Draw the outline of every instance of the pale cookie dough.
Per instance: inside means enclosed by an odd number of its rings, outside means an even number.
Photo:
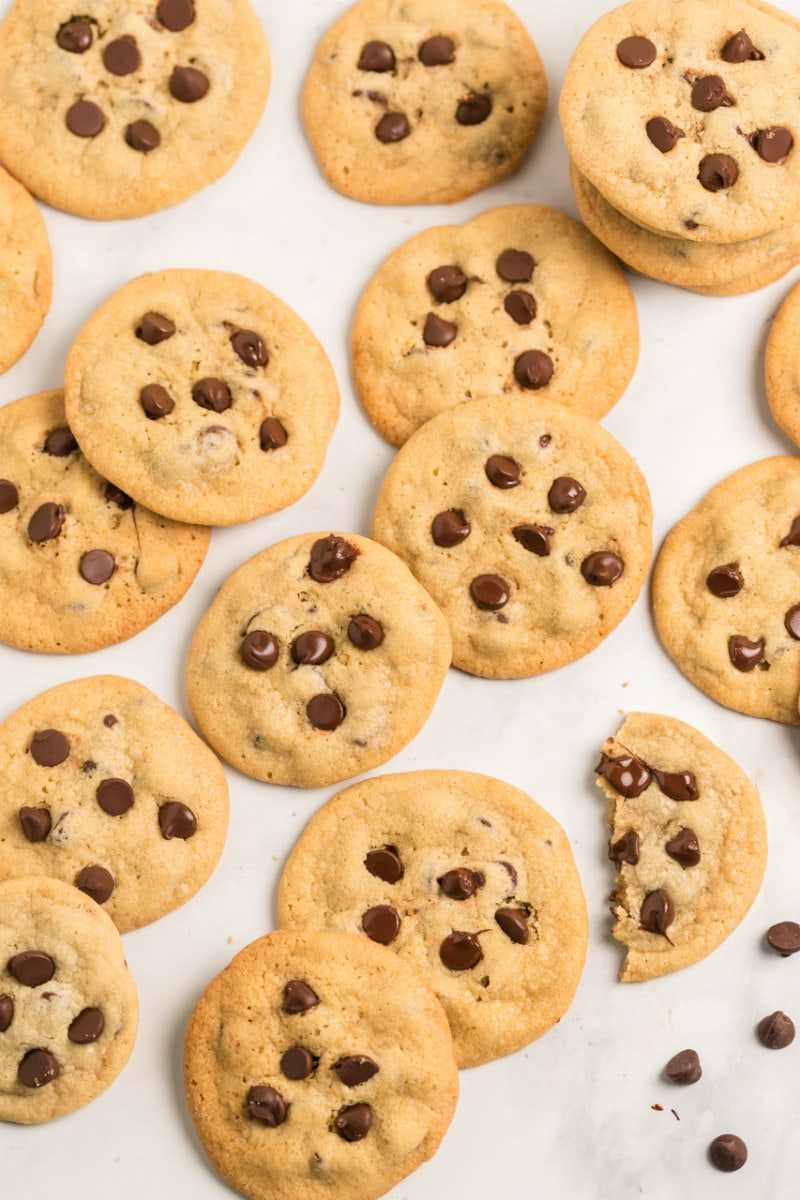
[[[240,566],[223,585],[194,635],[187,664],[187,697],[204,736],[223,758],[249,775],[268,782],[308,787],[336,783],[386,762],[415,736],[430,714],[451,661],[451,639],[443,615],[399,558],[369,539],[354,534],[321,532],[296,536],[269,547]]]
[[[123,1069],[133,1049],[138,1019],[137,989],[125,962],[122,941],[111,919],[91,900],[63,882],[38,876],[0,882],[0,1120],[28,1124],[43,1123],[77,1110],[103,1092]]]
[[[180,202],[230,169],[258,123],[269,93],[270,52],[259,21],[247,0],[147,0],[139,6],[94,0],[76,10],[61,0],[17,0],[0,27],[0,162],[45,203],[85,217],[104,219],[139,216]]]
[[[388,945],[426,980],[440,998],[449,1019],[459,1067],[468,1067],[515,1052],[550,1029],[568,1010],[581,977],[589,927],[581,885],[567,838],[557,822],[522,791],[489,776],[457,771],[419,771],[373,778],[354,785],[327,802],[311,820],[288,858],[280,883],[278,910],[280,926],[354,933]]]
[[[799,725],[798,704],[800,677],[800,458],[780,455],[745,466],[717,485],[667,536],[656,562],[653,578],[653,602],[656,625],[665,648],[685,675],[713,699],[741,713]]]
[[[795,444],[800,445],[800,285],[796,285],[787,295],[774,319],[767,342],[765,358],[766,388],[767,397],[774,419]]]
[[[349,197],[378,204],[440,203],[460,200],[516,172],[541,124],[547,104],[547,80],[539,54],[527,30],[507,5],[496,0],[458,0],[457,4],[430,0],[360,0],[330,28],[319,43],[303,89],[303,115],[306,131],[322,170],[331,185]]]
[[[62,392],[53,390],[24,398],[0,407],[0,589],[5,599],[0,610],[0,640],[16,647],[50,653],[82,653],[115,644],[138,633],[177,603],[191,585],[205,557],[210,535],[208,528],[174,523],[134,504],[130,497],[98,475],[86,462],[67,424]]]
[[[708,955],[738,926],[758,894],[767,861],[767,827],[757,790],[737,764],[698,731],[672,717],[631,712],[615,737],[608,738],[603,747],[595,781],[608,800],[609,858],[618,868],[611,910],[616,920],[612,934],[628,948],[620,980],[637,981],[658,977],[691,964]]]
[[[189,1110],[202,1145],[215,1168],[231,1186],[253,1200],[327,1200],[338,1195],[353,1200],[376,1200],[434,1154],[453,1116],[458,1090],[458,1077],[448,1025],[442,1007],[420,977],[387,949],[351,935],[300,931],[270,933],[247,946],[207,987],[189,1020],[184,1049],[184,1079]]]
[[[116,676],[94,676],[56,686],[24,704],[0,724],[0,775],[5,782],[0,801],[0,878],[17,878],[32,874],[53,876],[80,889],[103,907],[122,933],[153,921],[188,901],[210,876],[223,849],[228,823],[228,789],[222,765],[180,716],[139,683]]]
[[[379,432],[395,445],[402,445],[418,427],[443,410],[481,395],[508,395],[511,407],[526,394],[557,401],[597,419],[615,405],[630,381],[638,359],[639,337],[635,301],[620,265],[582,225],[555,209],[527,204],[491,209],[463,225],[438,226],[416,235],[390,255],[367,286],[357,307],[352,334],[353,371],[360,400]]]
[[[0,375],[19,359],[34,339],[49,309],[52,291],[52,256],[46,226],[37,206],[27,191],[0,167]]]
[[[90,463],[141,503],[174,520],[221,526],[241,522],[285,508],[305,493],[317,477],[338,416],[339,394],[333,371],[321,344],[294,311],[256,282],[231,273],[199,270],[173,270],[137,277],[111,296],[87,321],[69,351],[65,371],[65,397],[69,421]]]
[[[790,19],[741,0],[709,4],[688,0],[634,0],[602,16],[579,43],[566,73],[560,104],[561,121],[569,152],[576,166],[614,207],[635,222],[667,236],[722,243],[753,239],[800,221],[800,95],[795,84],[800,65],[800,28]]]
[[[556,405],[523,395],[512,402],[498,397],[471,401],[439,415],[417,432],[398,453],[382,485],[373,519],[372,536],[401,557],[444,612],[453,638],[453,664],[474,674],[494,678],[519,678],[551,670],[585,655],[615,628],[636,601],[649,566],[651,553],[651,505],[646,481],[624,448],[596,422]]]

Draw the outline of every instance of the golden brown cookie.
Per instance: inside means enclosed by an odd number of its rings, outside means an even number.
[[[800,328],[800,285],[795,285],[785,298],[773,322],[767,342],[765,358],[766,388],[767,397],[774,419],[795,444],[800,445],[800,355],[798,351]]]
[[[13,365],[33,341],[49,309],[52,290],[52,257],[46,226],[37,206],[27,191],[0,166],[0,374]]]

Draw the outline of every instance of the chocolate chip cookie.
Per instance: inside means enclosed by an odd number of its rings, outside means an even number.
[[[552,670],[586,654],[616,627],[636,600],[649,566],[651,550],[651,508],[647,484],[632,459],[616,440],[597,423],[557,405],[523,395],[511,402],[502,397],[474,400],[440,414],[415,433],[397,455],[382,485],[373,519],[372,536],[399,555],[440,606],[451,629],[454,665],[475,674],[493,678],[518,678]]]
[[[0,166],[0,375],[18,360],[34,339],[49,309],[52,290],[52,258],[46,226],[37,206],[27,191]]]
[[[767,397],[774,419],[795,444],[800,445],[800,354],[797,349],[800,344],[800,286],[796,285],[787,295],[774,319],[767,342],[765,360]]]
[[[66,420],[62,391],[48,391],[0,407],[0,585],[5,601],[0,608],[0,640],[16,647],[50,653],[82,653],[115,644],[140,632],[180,600],[194,579],[204,559],[211,532],[206,528],[171,522],[134,503],[129,495],[97,474],[86,461]]]
[[[212,525],[236,524],[286,507],[306,492],[318,475],[338,414],[339,394],[332,368],[319,341],[292,309],[255,282],[229,272],[174,270],[137,277],[109,298],[84,325],[68,355],[65,373],[67,417],[89,461],[139,502],[175,520]]]
[[[399,446],[423,423],[451,406],[482,395],[506,395],[512,407],[522,396],[551,399],[597,419],[615,404],[630,381],[638,359],[639,339],[635,301],[619,264],[583,226],[555,209],[527,204],[490,209],[463,225],[437,226],[413,237],[390,255],[364,290],[355,317],[352,336],[353,369],[357,391],[371,421],[387,440]]]
[[[360,0],[332,25],[318,45],[303,89],[303,116],[307,134],[326,179],[339,191],[352,198],[379,204],[439,203],[460,200],[515,173],[541,125],[547,102],[547,82],[541,59],[527,30],[507,5],[496,0],[462,0],[457,4],[426,0]]]
[[[434,1154],[453,1116],[459,1081],[443,1008],[416,972],[385,948],[353,935],[287,931],[270,933],[247,946],[206,988],[189,1021],[184,1048],[184,1078],[189,1110],[206,1153],[226,1182],[253,1200],[319,1200],[341,1194],[352,1200],[375,1200]]]
[[[0,879],[37,874],[51,876],[69,883],[102,906],[122,932],[150,923],[186,902],[206,882],[222,852],[228,825],[228,788],[220,762],[180,716],[139,683],[111,675],[80,679],[52,688],[24,704],[0,724],[0,774],[6,782],[0,801]]]
[[[451,661],[451,641],[445,620],[433,601],[398,558],[371,540],[351,533],[314,533],[292,537],[260,552],[237,569],[224,584],[194,635],[187,664],[187,697],[204,736],[223,758],[249,775],[268,782],[309,787],[338,782],[386,762],[414,737],[429,716]]]
[[[605,742],[597,770],[597,784],[608,799],[609,857],[618,870],[611,911],[615,918],[614,937],[625,944],[628,952],[620,976],[623,981],[650,979],[694,963],[712,952],[741,922],[759,891],[767,859],[766,823],[757,790],[737,764],[699,732],[673,717],[631,712],[616,735]]]
[[[149,0],[140,6],[114,4],[111,0],[91,0],[77,12],[61,0],[17,0],[0,27],[0,160],[28,189],[45,202],[81,216],[102,219],[140,216],[179,202],[225,173],[232,166],[257,124],[266,102],[270,79],[270,53],[260,23],[247,0]]]
[[[95,1098],[113,1082],[131,1055],[137,1030],[138,1002],[135,984],[126,964],[121,939],[110,918],[90,899],[61,881],[40,877],[0,881],[0,1120],[29,1124],[45,1122],[74,1111]]]

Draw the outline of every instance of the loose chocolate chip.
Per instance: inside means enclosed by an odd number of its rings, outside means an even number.
[[[105,124],[105,118],[100,108],[92,102],[87,100],[78,100],[66,112],[66,124],[69,130],[77,136],[85,138],[93,138],[101,132]]]
[[[84,580],[93,585],[101,585],[108,581],[114,574],[116,567],[115,559],[107,550],[95,549],[82,554],[79,565],[79,571]]]
[[[78,18],[68,21],[60,27],[56,36],[56,41],[60,48],[71,53],[84,53],[91,46],[93,38],[92,26],[89,21]]]
[[[311,697],[306,706],[306,712],[309,722],[314,728],[324,731],[333,731],[342,723],[346,715],[346,709],[339,697],[332,693],[321,693]]]
[[[744,586],[744,580],[737,562],[733,562],[712,568],[706,578],[706,585],[712,594],[720,598],[728,598],[737,595]]]
[[[471,528],[462,511],[458,510],[447,510],[436,515],[431,526],[432,538],[436,545],[445,548],[450,548],[463,542],[470,534]]]
[[[343,576],[350,568],[360,552],[357,548],[338,535],[332,535],[318,540],[312,546],[308,569],[308,573],[317,583],[329,583]]]
[[[57,766],[66,760],[70,752],[70,744],[66,736],[58,730],[47,729],[35,732],[29,745],[30,755],[38,765],[48,767]]]
[[[13,510],[17,506],[19,499],[18,490],[12,482],[4,479],[0,479],[0,515]]]
[[[753,642],[740,634],[729,637],[728,644],[728,651],[730,660],[733,666],[738,670],[746,673],[752,671],[764,658],[765,643],[763,638]]]
[[[601,775],[619,792],[627,798],[632,799],[642,794],[652,781],[652,772],[643,761],[632,755],[623,755],[615,758],[602,754],[600,761],[595,769],[595,773]]]
[[[318,1005],[320,1001],[316,993],[306,982],[297,979],[288,981],[285,986],[282,1010],[288,1014],[294,1015],[303,1013]]]
[[[516,324],[523,326],[530,324],[536,316],[537,308],[535,299],[530,293],[520,290],[514,290],[504,297],[504,310],[512,318]]]
[[[322,631],[312,630],[299,635],[292,644],[291,652],[293,661],[299,665],[313,665],[323,663],[329,659],[334,652],[335,646],[332,638]]]
[[[104,1015],[101,1010],[95,1007],[86,1007],[73,1019],[68,1029],[68,1039],[77,1044],[89,1044],[94,1042],[102,1035],[105,1025]]]
[[[674,905],[668,893],[663,889],[656,889],[645,896],[640,911],[640,927],[647,932],[664,935],[674,919]]]
[[[113,893],[114,887],[114,879],[108,870],[98,864],[94,864],[81,869],[75,880],[75,886],[99,904],[105,903]]]
[[[195,12],[193,0],[160,0],[156,10],[156,15],[161,24],[171,32],[179,32],[188,27],[195,20]]]
[[[527,944],[529,937],[528,916],[526,910],[522,908],[500,907],[494,914],[495,920],[503,932],[514,944]]]
[[[124,76],[134,73],[139,67],[141,63],[141,58],[134,36],[124,35],[107,44],[103,50],[102,55],[103,64],[108,71],[117,76]]]
[[[404,869],[396,848],[392,846],[386,846],[382,848],[369,851],[364,860],[364,866],[369,873],[387,883],[393,884],[399,881],[404,875]]]
[[[68,427],[61,427],[49,432],[44,444],[44,452],[55,457],[67,457],[78,449],[78,444],[71,431]]]
[[[381,41],[372,41],[363,46],[357,66],[360,70],[381,73],[394,70],[396,62],[395,55],[390,45]]]
[[[658,116],[646,121],[646,133],[652,144],[663,154],[670,152],[681,138],[685,138],[685,132],[665,118]]]
[[[630,36],[620,41],[616,50],[618,59],[622,65],[632,69],[642,69],[648,67],[655,61],[657,53],[656,46],[648,38],[641,36]]]
[[[733,101],[727,93],[724,80],[716,75],[709,75],[698,78],[692,86],[691,95],[692,106],[699,111],[709,112],[721,107],[729,107],[733,105]]]
[[[758,1038],[765,1047],[772,1049],[780,1049],[785,1048],[793,1042],[795,1037],[795,1027],[793,1022],[783,1011],[777,1011],[761,1019],[757,1027]]]
[[[259,671],[265,671],[273,667],[279,656],[279,647],[276,638],[270,633],[264,630],[257,629],[248,633],[243,640],[240,653],[242,660],[247,667]]]
[[[264,451],[276,450],[286,445],[288,438],[287,431],[277,418],[269,417],[263,420],[259,429],[260,448]]]
[[[618,865],[625,863],[632,865],[638,864],[640,856],[640,840],[638,832],[632,829],[627,831],[613,844],[609,843],[608,859]]]
[[[370,651],[379,647],[384,639],[384,631],[382,625],[376,620],[367,614],[360,613],[350,620],[347,633],[349,641],[357,648],[363,651]]]
[[[655,768],[651,768],[652,772],[661,791],[676,802],[696,801],[699,794],[694,774],[688,771],[684,772],[664,772]]]
[[[14,1015],[14,1002],[11,996],[5,994],[0,996],[0,1033],[5,1032],[12,1023]]]
[[[768,945],[783,957],[788,957],[800,951],[800,924],[792,921],[785,921],[773,925],[767,930],[766,938]]]
[[[159,419],[171,413],[175,406],[175,402],[165,388],[157,384],[149,384],[140,390],[140,404],[149,419]]]
[[[197,820],[193,811],[184,803],[177,801],[169,801],[159,805],[158,819],[162,837],[166,840],[177,838],[181,840],[188,840],[197,832]]]
[[[43,1049],[37,1048],[28,1051],[23,1057],[18,1066],[17,1077],[20,1083],[29,1088],[37,1088],[47,1085],[59,1076],[59,1067],[56,1058],[49,1052]]]
[[[230,390],[222,380],[214,377],[206,377],[195,383],[192,388],[192,398],[201,408],[218,413],[224,412],[230,408],[232,403],[232,398]]]
[[[384,144],[391,144],[403,140],[411,134],[411,128],[409,122],[405,115],[398,112],[391,112],[383,115],[375,127],[375,137]]]
[[[508,489],[518,486],[520,481],[521,468],[515,460],[507,456],[499,455],[491,455],[487,460],[485,466],[485,474],[493,486],[502,489]]]
[[[499,255],[496,261],[496,269],[499,276],[506,281],[514,283],[531,281],[535,265],[533,257],[526,251],[507,249]]]
[[[275,1088],[265,1085],[258,1085],[250,1088],[248,1093],[246,1107],[249,1116],[267,1126],[274,1128],[282,1124],[287,1118],[288,1106],[281,1095]]]
[[[236,354],[246,365],[254,367],[265,367],[269,360],[268,352],[261,336],[253,330],[239,329],[230,336],[231,344]]]
[[[738,167],[734,159],[724,154],[713,154],[705,157],[700,162],[698,174],[698,180],[705,189],[712,192],[717,192],[728,188],[734,185],[738,178]]]
[[[334,1127],[341,1138],[350,1143],[361,1140],[366,1136],[370,1129],[372,1121],[372,1108],[367,1104],[361,1103],[342,1108],[334,1119]]]
[[[549,384],[554,372],[554,365],[550,356],[540,350],[524,351],[514,362],[514,375],[516,380],[523,388],[537,390]]]
[[[18,815],[23,834],[28,841],[32,843],[44,841],[50,832],[52,821],[50,811],[45,807],[39,807],[21,806]]]
[[[770,163],[777,163],[787,156],[793,146],[793,138],[791,132],[785,127],[777,126],[758,131],[753,140],[754,147],[763,161]]]
[[[8,969],[12,976],[22,985],[31,988],[39,986],[52,979],[56,970],[55,962],[48,954],[37,950],[29,950],[20,952],[12,957],[8,963]]]
[[[173,70],[169,82],[169,91],[176,100],[183,103],[193,103],[201,99],[207,94],[210,85],[208,77],[201,71],[195,68],[176,66]]]
[[[160,144],[161,136],[157,128],[149,121],[141,119],[128,125],[125,132],[125,143],[138,152],[147,153],[157,148]]]
[[[615,552],[597,551],[590,554],[581,562],[581,573],[586,582],[595,587],[607,587],[612,585],[622,576],[624,569],[624,564],[621,558]]]
[[[491,97],[485,94],[472,92],[458,103],[456,108],[455,119],[461,126],[473,126],[483,123],[489,116],[492,110],[492,102]]]
[[[715,1138],[710,1144],[708,1152],[711,1163],[718,1169],[727,1173],[736,1171],[745,1165],[748,1155],[747,1147],[742,1139],[736,1135],[730,1134],[723,1134]]]
[[[455,44],[448,36],[434,36],[427,39],[420,45],[418,53],[419,60],[427,67],[451,64],[455,59]]]
[[[332,1068],[345,1086],[355,1087],[369,1080],[379,1071],[379,1066],[373,1059],[365,1055],[353,1055],[351,1056],[342,1056],[334,1063]]]
[[[134,501],[129,495],[113,484],[107,483],[104,493],[104,497],[109,503],[113,503],[122,510],[127,510],[133,507]]]
[[[37,509],[31,518],[28,525],[28,536],[32,542],[41,543],[51,540],[59,535],[63,525],[66,510],[60,505],[52,502],[48,502]]]
[[[470,897],[485,883],[484,873],[464,868],[457,868],[445,872],[437,881],[442,891],[448,898],[461,901]]]
[[[439,952],[441,961],[448,969],[456,971],[467,970],[476,966],[483,959],[483,953],[477,934],[461,931],[453,931],[441,942]]]
[[[702,1077],[702,1070],[697,1052],[692,1049],[686,1049],[673,1056],[668,1062],[664,1070],[666,1076],[670,1081],[685,1085],[695,1084]]]
[[[113,816],[121,816],[131,808],[134,802],[134,795],[132,787],[127,781],[117,778],[109,778],[100,782],[96,789],[96,797],[99,807],[107,814]]]
[[[394,907],[387,905],[378,905],[367,910],[362,917],[361,926],[364,932],[371,940],[384,945],[390,944],[396,937],[399,931],[401,922],[399,914]]]
[[[149,311],[144,314],[136,328],[136,337],[150,345],[156,345],[174,336],[176,327],[173,321],[159,313]]]
[[[556,512],[562,514],[572,513],[582,505],[586,497],[586,491],[578,481],[570,477],[558,477],[552,484],[548,492],[548,502],[551,509]]]
[[[505,607],[510,597],[509,585],[502,577],[492,574],[484,574],[476,577],[471,582],[469,590],[472,599],[478,608],[487,611],[495,611]]]
[[[301,1046],[292,1046],[284,1052],[281,1058],[280,1067],[285,1077],[292,1080],[301,1080],[306,1078],[316,1069],[319,1059],[306,1048]]]
[[[755,48],[749,36],[744,30],[740,30],[725,43],[721,53],[722,58],[728,63],[739,64],[746,61],[756,61],[764,59],[764,54]]]
[[[435,348],[443,348],[451,344],[457,336],[458,328],[456,324],[439,318],[435,313],[429,312],[426,318],[423,331],[423,340],[425,345]]]
[[[701,856],[697,835],[689,828],[684,828],[674,837],[665,844],[666,853],[684,868],[695,866],[700,862]]]
[[[460,299],[465,293],[467,286],[467,276],[455,265],[443,265],[432,270],[427,278],[427,286],[435,300],[441,303],[449,303]]]
[[[550,555],[550,539],[554,533],[554,529],[548,526],[541,526],[533,524],[523,524],[513,528],[512,532],[515,539],[528,551],[542,557]]]

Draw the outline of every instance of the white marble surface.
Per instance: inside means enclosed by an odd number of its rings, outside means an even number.
[[[571,1011],[551,1033],[511,1058],[463,1073],[460,1106],[437,1157],[392,1192],[394,1200],[420,1200],[453,1194],[509,1200],[670,1200],[681,1197],[787,1200],[796,1195],[800,1150],[795,1121],[799,1043],[779,1053],[764,1050],[753,1035],[757,1019],[779,1007],[800,1019],[800,958],[783,960],[763,948],[763,933],[773,921],[800,917],[797,730],[746,718],[715,705],[682,677],[656,640],[647,590],[615,634],[586,659],[550,675],[520,682],[488,682],[450,671],[434,713],[416,740],[382,770],[456,767],[494,774],[524,788],[563,822],[573,845],[590,909],[591,937],[585,974]],[[52,313],[30,352],[0,380],[0,404],[60,383],[66,350],[82,322],[109,293],[140,272],[176,266],[220,268],[249,273],[294,306],[320,336],[334,364],[342,390],[342,414],[321,478],[305,498],[284,513],[213,534],[210,553],[190,593],[172,612],[130,642],[86,657],[37,656],[0,647],[1,717],[46,686],[98,672],[130,673],[186,715],[182,668],[191,632],[227,573],[256,550],[297,531],[330,527],[366,532],[379,483],[393,455],[358,408],[348,369],[348,332],[359,290],[387,253],[414,232],[510,201],[545,202],[574,212],[555,100],[570,52],[586,26],[609,6],[604,0],[512,1],[535,37],[547,67],[552,97],[543,134],[515,179],[452,207],[372,208],[341,198],[323,183],[302,133],[298,92],[314,42],[346,0],[301,0],[288,6],[257,0],[275,59],[273,87],[264,120],[228,177],[178,207],[131,223],[93,223],[45,209],[56,258]],[[183,1103],[180,1062],[183,1028],[196,996],[236,950],[273,926],[275,889],[282,862],[307,818],[335,789],[300,792],[255,783],[231,770],[232,822],[226,850],[212,881],[185,908],[124,938],[141,996],[141,1030],[130,1065],[110,1090],[89,1107],[48,1127],[0,1126],[0,1191],[11,1200],[107,1195],[116,1200],[223,1200],[231,1191],[213,1174],[196,1142]],[[659,710],[690,722],[735,756],[760,788],[769,824],[770,858],[762,893],[738,930],[706,962],[649,984],[622,985],[615,980],[622,956],[609,931],[606,897],[612,884],[600,794],[592,783],[598,748],[626,709]],[[653,490],[656,543],[720,479],[748,461],[794,450],[769,417],[762,382],[763,348],[770,321],[798,272],[757,295],[711,300],[635,278],[642,333],[641,358],[634,382],[604,423],[638,460]],[[738,1175],[721,1176],[706,1161],[706,1144],[720,1132],[737,1132],[749,1144],[750,1160]],[[705,1072],[698,1086],[679,1089],[659,1076],[669,1056],[689,1045],[699,1049]],[[787,0],[787,8],[800,17],[800,0]]]

